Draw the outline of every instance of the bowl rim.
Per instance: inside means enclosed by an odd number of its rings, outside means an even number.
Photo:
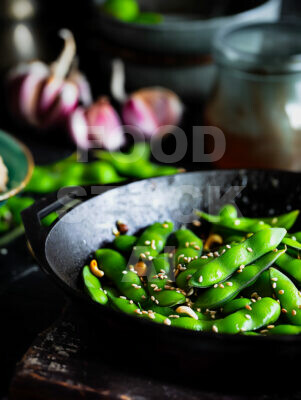
[[[238,19],[236,18],[246,17],[251,14],[253,14],[274,4],[276,7],[280,5],[280,0],[265,0],[263,3],[255,7],[234,14],[221,16],[214,18],[204,19],[200,19],[189,21],[181,21],[173,22],[171,21],[153,25],[145,24],[144,23],[140,24],[131,22],[126,22],[113,17],[106,13],[101,11],[99,13],[102,19],[116,26],[123,28],[127,28],[134,31],[162,32],[171,31],[171,32],[178,31],[196,31],[204,29],[208,29],[208,26],[213,20],[220,23],[224,21],[227,21],[231,18]],[[247,20],[244,22],[251,22]]]
[[[2,193],[0,193],[0,202],[9,199],[9,198],[14,196],[20,192],[21,190],[25,188],[32,176],[34,168],[34,160],[32,154],[27,146],[22,142],[14,136],[6,132],[7,131],[0,130],[1,133],[8,137],[18,145],[21,149],[27,161],[28,167],[26,175],[24,179],[15,187],[9,190]]]

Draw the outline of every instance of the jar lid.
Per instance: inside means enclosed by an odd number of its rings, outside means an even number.
[[[257,73],[279,74],[297,72],[301,72],[301,23],[285,21],[285,22],[251,24],[225,30],[218,34],[214,43],[214,55],[217,63],[240,70]]]

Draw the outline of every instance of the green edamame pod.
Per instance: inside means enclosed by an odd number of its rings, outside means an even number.
[[[223,306],[222,310],[223,314],[231,314],[235,312],[245,308],[247,306],[252,305],[252,301],[250,299],[244,298],[238,298],[230,301],[223,305]]]
[[[121,311],[127,314],[150,320],[154,322],[163,324],[168,318],[164,315],[162,315],[152,310],[147,311],[140,308],[132,301],[122,296],[118,297],[114,291],[110,288],[105,287],[110,301],[114,309]]]
[[[296,287],[292,281],[281,272],[274,268],[270,268],[270,276],[271,282],[274,292],[276,296],[280,302],[282,310],[285,314],[286,319],[291,323],[295,325],[301,325],[301,294]]]
[[[180,273],[176,278],[176,285],[180,288],[184,290],[188,287],[188,284],[190,279],[197,270],[197,268],[191,268],[189,267],[188,269]]]
[[[147,228],[138,239],[135,247],[134,248],[134,253],[135,257],[145,259],[151,259],[157,256],[163,249],[166,243],[166,241],[173,229],[173,222],[165,222],[163,223],[155,223]]]
[[[277,321],[280,315],[280,306],[277,301],[271,298],[263,298],[252,304],[251,309],[240,310],[228,316],[223,319],[215,321],[214,325],[212,326],[212,330],[219,333],[236,334],[242,332],[257,330],[263,327],[273,323]]]
[[[229,281],[208,289],[202,292],[195,302],[194,307],[214,309],[231,300],[237,296],[244,288],[254,283],[261,273],[272,265],[280,256],[284,254],[285,250],[282,251],[270,252],[259,259],[252,265],[247,266],[229,279]]]
[[[120,235],[115,238],[113,243],[114,243],[115,248],[119,251],[125,253],[130,253],[132,250],[137,240],[137,237],[132,235]]]
[[[277,259],[276,264],[281,270],[288,274],[293,278],[300,284],[301,284],[301,260],[293,257],[288,254],[285,254],[281,256],[281,257]]]
[[[90,163],[86,164],[83,178],[84,180],[84,184],[107,184],[120,182],[124,180],[124,178],[120,177],[112,165],[104,161],[97,161]]]
[[[222,207],[219,212],[219,216],[223,219],[227,219],[228,218],[233,219],[237,218],[237,210],[235,206],[231,204],[229,204]]]
[[[56,190],[60,188],[60,187],[77,186],[81,185],[84,183],[84,179],[83,179],[86,167],[87,164],[76,162],[71,163],[66,164],[65,168],[62,171],[59,176],[59,180],[57,184]]]
[[[143,287],[142,283],[138,275],[132,271],[127,270],[127,264],[125,258],[120,254],[116,251],[109,249],[101,249],[94,252],[99,265],[100,269],[104,271],[105,276],[112,281],[123,295],[132,300],[138,302],[142,302],[146,300],[147,296],[146,292]]]
[[[219,257],[202,266],[199,265],[199,260],[192,261],[189,267],[198,269],[189,280],[189,286],[205,288],[221,282],[233,274],[237,269],[243,265],[247,265],[259,258],[270,251],[276,248],[286,234],[286,230],[281,228],[270,228],[259,231],[243,242],[232,247]]]
[[[179,264],[184,265],[188,264],[192,260],[199,257],[202,254],[203,244],[202,240],[189,229],[181,229],[173,233],[177,243],[177,249],[175,253],[175,265]]]
[[[151,269],[148,280],[148,290],[152,300],[157,304],[163,307],[171,307],[179,304],[183,304],[186,299],[185,295],[178,290],[166,289],[169,271],[170,269],[169,258],[168,254],[160,254],[153,260]]]
[[[270,335],[296,335],[301,334],[301,326],[287,325],[278,325],[273,328],[268,330],[267,334]]]
[[[6,205],[10,211],[11,215],[12,215],[14,224],[19,226],[22,222],[21,216],[21,212],[32,205],[34,203],[34,199],[30,197],[19,197],[16,196],[9,198],[6,203]]]
[[[297,240],[287,237],[285,237],[282,241],[283,244],[287,246],[297,250],[301,250],[301,242],[300,244]]]
[[[46,170],[46,168],[39,166],[35,166],[31,180],[25,188],[24,191],[28,192],[39,193],[48,193],[52,192],[56,190],[60,187],[60,177],[58,174],[52,173]]]
[[[172,318],[170,319],[171,323],[171,326],[179,328],[187,329],[197,331],[209,331],[211,330],[214,323],[213,321],[203,320],[198,320],[188,317],[182,317],[180,318]]]
[[[287,230],[291,228],[294,224],[299,214],[299,209],[291,212],[277,217],[261,218],[262,219],[254,218],[232,218],[226,217],[222,215],[211,215],[201,211],[196,213],[199,216],[207,221],[207,222],[227,228],[247,233],[252,232],[254,233],[266,228],[271,227],[276,227],[283,228]]]
[[[98,278],[91,273],[89,268],[90,267],[86,266],[83,269],[82,274],[85,290],[94,301],[103,305],[107,303],[108,302],[108,298],[104,291],[103,290],[100,282]]]

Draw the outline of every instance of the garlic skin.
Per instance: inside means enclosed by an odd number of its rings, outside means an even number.
[[[106,97],[102,97],[88,108],[78,107],[69,117],[68,125],[70,134],[75,144],[80,148],[87,151],[90,148],[102,148],[111,151],[117,150],[125,144],[125,136],[119,116]]]
[[[183,113],[184,107],[179,97],[173,92],[171,90],[159,87],[153,88],[146,88],[139,90],[131,95],[124,104],[122,114],[125,124],[137,127],[137,133],[144,136],[148,139],[155,135],[161,135],[166,133],[164,130],[164,126],[176,126],[180,123]]]
[[[8,79],[9,106],[13,114],[18,117],[24,122],[41,130],[50,129],[65,122],[68,116],[75,110],[79,103],[86,105],[92,102],[92,97],[90,87],[86,78],[74,66],[75,62],[76,48],[74,37],[70,31],[63,29],[59,33],[65,42],[64,48],[56,61],[49,66],[42,62],[38,61],[20,65],[10,72]]]

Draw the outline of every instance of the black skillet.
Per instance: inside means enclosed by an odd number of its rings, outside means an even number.
[[[80,311],[85,313],[89,326],[93,326],[98,338],[110,337],[111,341],[108,347],[118,349],[121,355],[124,350],[129,350],[123,365],[137,364],[144,368],[147,360],[157,367],[155,371],[170,370],[174,376],[195,378],[207,375],[229,377],[256,375],[256,379],[265,378],[266,370],[272,368],[274,377],[294,376],[293,362],[301,359],[301,337],[255,337],[224,335],[219,335],[212,333],[200,333],[167,327],[126,315],[94,303],[83,293],[79,280],[80,270],[93,251],[113,240],[112,229],[119,218],[129,226],[129,234],[134,233],[156,221],[173,220],[176,228],[187,222],[191,222],[193,209],[201,209],[216,212],[221,205],[234,199],[240,211],[246,216],[259,216],[274,215],[300,208],[301,202],[301,174],[275,171],[230,171],[195,172],[141,181],[114,188],[102,188],[102,195],[93,195],[99,188],[69,189],[70,194],[58,200],[56,194],[43,199],[23,212],[23,219],[28,240],[36,259],[45,272],[50,275],[73,300]],[[52,228],[44,228],[39,221],[52,211],[74,200],[75,196],[83,202],[65,214]],[[102,339],[100,349],[106,348]],[[299,220],[296,229],[301,229]]]

